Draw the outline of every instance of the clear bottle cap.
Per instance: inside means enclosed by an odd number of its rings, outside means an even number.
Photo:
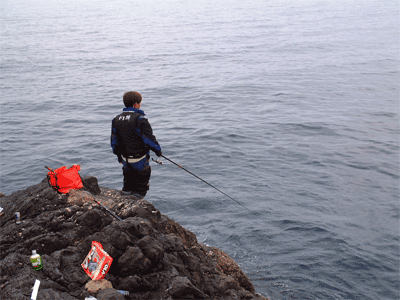
[[[37,255],[36,250],[32,250],[32,255],[36,255],[36,253]]]

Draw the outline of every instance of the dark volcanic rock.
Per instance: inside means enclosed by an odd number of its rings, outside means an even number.
[[[101,194],[101,190],[98,185],[98,181],[96,177],[90,176],[86,176],[82,178],[82,182],[84,186],[83,190],[84,189],[88,191],[94,195],[99,195]]]
[[[116,290],[114,289],[104,289],[106,290],[102,290],[98,293],[97,298],[99,300],[125,300],[124,296]]]
[[[121,273],[126,275],[131,274],[137,274],[141,273],[149,268],[152,262],[146,257],[145,257],[140,248],[136,247],[128,247],[125,253],[119,258],[118,262],[119,270]]]
[[[66,195],[59,194],[49,186],[46,179],[39,184],[0,198],[0,207],[4,208],[0,218],[0,299],[25,299],[29,297],[36,278],[41,281],[37,299],[83,299],[91,295],[99,299],[223,299],[260,300],[265,298],[256,294],[253,285],[237,264],[225,252],[213,247],[207,247],[198,243],[195,235],[158,211],[151,202],[120,196],[119,191],[98,187],[96,177],[83,177],[84,187],[80,190],[72,190]],[[93,240],[102,244],[104,250],[113,258],[113,263],[105,279],[112,283],[114,289],[106,289],[93,295],[85,289],[85,284],[91,280],[83,270],[81,264],[90,250]],[[33,249],[42,255],[43,265],[42,270],[33,270],[30,263],[30,256]],[[123,220],[119,221],[96,201],[113,211]],[[18,210],[21,214],[22,223],[16,224],[14,214]],[[130,295],[125,297],[116,290],[130,291]]]
[[[138,247],[142,250],[143,254],[150,260],[153,266],[156,266],[163,259],[164,255],[164,251],[162,243],[156,240],[150,236],[145,236],[137,242]]]
[[[172,282],[171,285],[172,286],[168,289],[168,293],[175,299],[183,299],[181,298],[190,299],[202,299],[206,298],[206,297],[202,291],[195,287],[187,277],[175,277]]]
[[[40,289],[40,300],[76,300],[77,298],[71,296],[65,293],[61,293],[53,290],[54,289]]]

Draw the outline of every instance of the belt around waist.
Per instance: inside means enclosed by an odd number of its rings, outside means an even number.
[[[135,163],[140,161],[145,158],[146,158],[146,153],[145,155],[139,158],[125,158],[123,155],[122,158],[123,160],[129,163]]]

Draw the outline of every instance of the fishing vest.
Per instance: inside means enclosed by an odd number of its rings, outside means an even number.
[[[141,157],[148,153],[150,149],[144,142],[141,136],[141,129],[140,127],[142,123],[147,121],[142,114],[131,111],[126,111],[117,116],[113,120],[113,129],[117,137],[118,143],[119,143],[117,152],[122,155],[126,157],[130,156],[136,158]]]

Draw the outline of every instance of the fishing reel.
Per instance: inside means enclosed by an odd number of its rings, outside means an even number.
[[[163,163],[160,159],[159,161],[160,157],[157,157],[156,161],[153,157],[152,160],[152,161],[156,162],[158,164],[162,165]]]

